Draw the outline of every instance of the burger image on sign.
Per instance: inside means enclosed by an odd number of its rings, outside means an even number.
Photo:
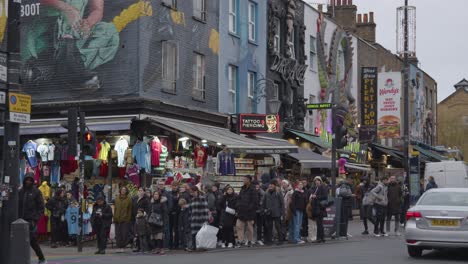
[[[382,116],[378,121],[378,127],[377,136],[380,138],[395,138],[400,137],[400,121],[399,117],[392,115],[385,115],[387,116]]]

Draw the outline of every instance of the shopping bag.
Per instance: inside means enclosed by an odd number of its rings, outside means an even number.
[[[114,240],[115,238],[115,226],[116,225],[112,224],[110,229],[109,238],[109,239]]]
[[[206,223],[202,226],[202,227],[198,232],[196,236],[196,248],[199,249],[215,249],[217,244],[217,234],[219,230],[218,228],[211,226]]]

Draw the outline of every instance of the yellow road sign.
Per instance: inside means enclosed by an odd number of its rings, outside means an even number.
[[[9,111],[12,112],[18,113],[29,114],[31,113],[31,102],[32,100],[30,95],[23,94],[17,93],[9,93]]]

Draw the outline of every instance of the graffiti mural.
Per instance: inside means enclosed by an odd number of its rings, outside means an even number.
[[[426,104],[425,100],[424,89],[423,73],[418,68],[411,64],[410,71],[410,96],[412,103],[410,103],[410,117],[411,115],[410,124],[410,135],[412,140],[424,141],[424,130],[426,126],[426,119],[428,115],[425,108]]]
[[[348,127],[348,135],[351,140],[357,139],[358,134],[357,129],[357,113],[356,100],[351,93],[352,79],[352,66],[354,51],[352,44],[352,39],[350,35],[342,29],[338,27],[334,30],[328,52],[325,43],[325,34],[327,27],[327,23],[324,19],[321,13],[317,21],[317,36],[316,40],[318,64],[318,71],[320,86],[320,91],[319,98],[320,102],[331,102],[331,96],[334,91],[338,96],[337,100],[339,108],[343,114],[340,121]],[[321,110],[317,122],[321,128],[322,133],[331,132],[331,116],[329,110]]]

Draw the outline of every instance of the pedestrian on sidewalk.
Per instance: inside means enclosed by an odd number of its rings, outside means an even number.
[[[271,181],[265,194],[263,204],[263,208],[265,216],[265,245],[272,245],[273,241],[273,227],[275,228],[278,235],[278,244],[282,243],[284,239],[283,230],[281,221],[284,216],[284,210],[285,212],[284,204],[284,200],[281,193],[277,191],[276,181]]]
[[[265,192],[261,187],[260,183],[256,180],[254,180],[253,183],[254,186],[258,196],[257,200],[258,202],[256,214],[256,220],[255,218],[254,228],[256,232],[256,243],[261,246],[265,245],[264,244],[263,241],[264,227],[265,223],[264,222],[264,215],[263,204],[265,193]]]
[[[91,218],[91,222],[93,230],[96,235],[97,239],[97,243],[98,251],[94,254],[104,254],[107,246],[107,235],[110,231],[112,223],[113,214],[112,209],[106,202],[104,196],[100,195],[96,199],[96,203],[94,204],[92,213]]]
[[[152,198],[151,203],[151,214],[149,215],[148,222],[150,226],[150,234],[151,232],[150,238],[153,244],[153,254],[163,255],[165,254],[164,249],[164,243],[165,227],[168,223],[168,218],[167,197],[161,195],[160,191],[155,191]]]
[[[316,225],[316,237],[315,242],[320,243],[325,243],[325,235],[324,231],[323,220],[327,215],[326,209],[328,206],[328,195],[326,186],[323,183],[323,179],[319,176],[315,176],[314,181],[315,186],[312,190],[311,197],[310,195],[312,206],[312,218]]]
[[[196,235],[206,222],[207,224],[209,220],[209,213],[208,204],[205,197],[201,193],[197,186],[193,186],[191,189],[191,193],[192,197],[189,205],[190,215],[190,220],[192,239],[192,246],[191,250],[196,250]]]
[[[403,195],[402,190],[400,185],[397,181],[396,176],[390,176],[389,181],[387,195],[388,199],[387,212],[386,225],[386,229],[387,233],[390,233],[390,229],[392,217],[394,217],[395,221],[394,231],[396,236],[400,236],[399,229],[400,225],[401,203],[402,203]]]
[[[376,237],[385,236],[389,236],[384,231],[385,218],[387,210],[388,201],[387,190],[388,179],[387,176],[383,176],[380,180],[377,185],[371,192],[374,198],[374,207],[376,215],[376,223],[374,227],[374,234]]]
[[[66,200],[64,191],[60,187],[55,193],[55,195],[47,202],[46,207],[51,213],[50,224],[51,222],[51,248],[57,248],[60,243],[64,244],[69,240],[65,239],[68,237],[67,227],[67,223],[65,221],[65,213],[67,209],[68,205]]]
[[[237,200],[236,207],[237,217],[236,230],[237,228],[238,243],[237,247],[240,247],[242,242],[243,244],[248,247],[252,246],[253,238],[253,225],[256,218],[256,212],[258,208],[258,193],[252,183],[252,176],[248,175],[243,177],[244,184],[242,187]]]
[[[145,212],[147,216],[150,214],[150,200],[151,196],[147,196],[146,191],[144,187],[139,187],[137,196],[133,198],[132,213],[132,218],[135,218],[135,220],[132,219],[133,225],[135,224],[136,220],[136,215],[138,214],[138,210],[141,209]],[[141,247],[140,242],[138,236],[136,239],[136,247],[133,252],[139,252],[141,251]]]
[[[290,211],[293,213],[292,230],[289,231],[292,232],[292,237],[290,234],[291,243],[302,244],[306,242],[301,239],[300,231],[302,226],[303,216],[305,212],[307,201],[307,197],[304,191],[302,182],[298,181],[295,184],[294,192],[291,199],[290,206]]]
[[[178,220],[181,209],[179,205],[179,183],[174,181],[171,185],[172,208],[169,213],[169,227],[170,231],[173,235],[170,241],[169,240],[169,245],[170,249],[178,249],[179,247],[179,226],[178,228],[179,223]]]
[[[189,206],[187,202],[184,198],[182,198],[178,200],[178,205],[180,209],[180,211],[178,215],[178,233],[179,233],[177,237],[179,238],[178,244],[179,246],[187,251],[190,251],[193,246],[192,245],[192,239],[190,221],[190,217]]]
[[[37,224],[40,218],[44,213],[44,201],[41,193],[34,185],[34,173],[26,173],[23,181],[23,185],[19,192],[18,211],[18,217],[23,219],[29,223],[29,242],[31,247],[34,251],[39,260],[38,264],[47,264],[47,262],[37,240],[35,236],[35,232],[37,228]]]
[[[285,209],[285,213],[284,218],[282,222],[284,241],[282,242],[286,241],[286,237],[288,237],[288,240],[293,240],[292,235],[293,235],[292,228],[293,215],[290,209],[290,204],[292,196],[294,192],[293,188],[288,180],[282,180],[282,186],[281,190],[283,197]]]
[[[124,252],[125,247],[131,242],[129,237],[130,233],[132,213],[132,208],[133,204],[132,200],[128,194],[128,189],[125,187],[121,187],[119,194],[116,198],[114,204],[114,211],[115,235],[117,247],[119,248],[119,252]]]
[[[362,235],[367,235],[369,234],[368,221],[372,223],[375,227],[376,223],[375,218],[373,214],[373,209],[375,200],[373,195],[371,195],[371,190],[375,187],[370,184],[368,179],[363,179],[360,185],[361,192],[363,193],[362,204],[362,216],[364,228]]]
[[[342,198],[341,215],[340,222],[340,226],[341,225],[339,237],[348,237],[348,225],[350,217],[350,214],[352,214],[352,204],[354,195],[352,191],[352,189],[348,181],[344,179],[342,179],[336,191],[336,196]]]
[[[147,214],[143,208],[139,208],[136,216],[134,228],[134,233],[139,243],[139,247],[138,247],[140,252],[147,252],[150,250],[149,241],[149,237],[150,233],[149,226],[147,219],[148,215]]]
[[[309,237],[309,219],[306,212],[303,215],[303,217],[301,229],[300,233],[301,237],[302,240],[307,242],[310,240]],[[304,194],[305,192],[307,198],[309,198],[311,194],[312,187],[309,183],[309,182],[307,178],[304,178],[301,180],[304,187]]]
[[[220,202],[221,210],[221,214],[220,225],[222,233],[222,243],[221,247],[224,248],[227,246],[229,248],[233,248],[235,243],[234,229],[236,222],[236,212],[235,207],[236,209],[237,196],[235,193],[233,188],[229,185],[225,187],[225,192]]]

